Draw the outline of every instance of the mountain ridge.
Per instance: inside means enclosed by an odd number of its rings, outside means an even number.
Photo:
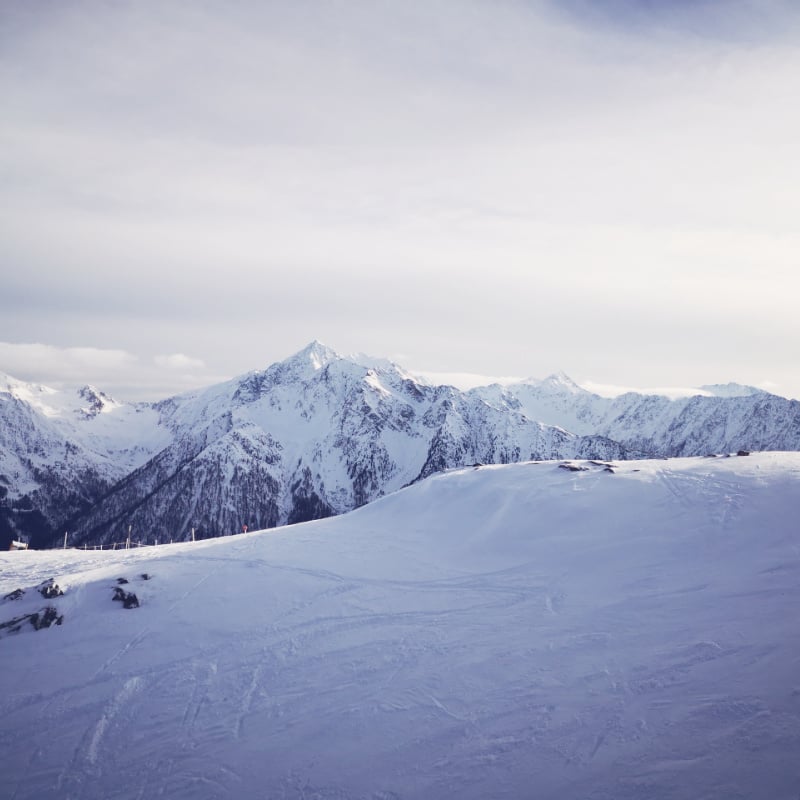
[[[0,482],[0,536],[31,535],[39,546],[69,533],[74,543],[96,544],[122,540],[130,527],[147,540],[181,540],[191,535],[210,536],[340,514],[444,469],[470,464],[570,458],[621,459],[646,456],[703,455],[710,452],[800,449],[800,404],[763,392],[743,396],[695,397],[678,400],[628,393],[617,398],[603,398],[582,388],[563,373],[508,385],[496,384],[463,392],[452,386],[427,384],[391,361],[359,355],[343,356],[317,340],[284,360],[218,384],[149,403],[120,403],[90,385],[62,391],[6,379],[0,388]]]

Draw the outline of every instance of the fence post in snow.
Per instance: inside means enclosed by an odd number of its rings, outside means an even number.
[[[131,531],[132,525],[129,525],[128,532],[128,534],[126,542],[126,549],[130,548],[131,535]]]
[[[192,539],[193,543],[195,540],[195,529],[193,526],[191,530]]]
[[[68,532],[65,532],[64,541],[64,548],[65,550],[67,546],[67,542]]]

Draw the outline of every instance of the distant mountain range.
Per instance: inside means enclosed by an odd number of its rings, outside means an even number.
[[[563,374],[509,385],[493,385],[464,392],[451,386],[431,385],[389,361],[341,356],[317,341],[284,361],[215,386],[153,403],[119,403],[93,387],[63,392],[0,375],[0,547],[14,537],[27,534],[35,547],[59,542],[68,531],[70,544],[97,544],[124,540],[130,528],[134,539],[167,541],[212,536],[340,514],[443,469],[469,464],[569,458],[614,459],[699,455],[750,450],[800,450],[800,403],[736,384],[702,387],[704,394],[676,400],[631,392],[610,400],[584,390]]]

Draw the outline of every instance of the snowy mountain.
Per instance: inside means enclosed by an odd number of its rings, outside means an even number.
[[[462,392],[450,386],[430,386],[391,362],[362,356],[343,357],[316,341],[287,360],[209,388],[149,404],[120,404],[92,387],[60,392],[6,378],[0,381],[0,537],[32,535],[34,544],[61,539],[67,530],[72,543],[123,542],[130,529],[134,538],[151,542],[189,539],[193,528],[200,538],[324,517],[343,513],[443,469],[470,464],[581,457],[599,459],[770,449],[800,449],[800,404],[761,392],[747,395],[725,387],[726,397],[700,396],[679,401],[630,393],[611,401],[585,391],[564,375],[507,386],[493,386]]]
[[[90,386],[70,391],[59,391],[43,386],[28,384],[0,374],[0,546],[7,547],[10,536],[27,535],[42,540],[54,531],[53,525],[89,509],[102,494],[164,447],[172,437],[159,424],[159,414],[146,404],[120,404]]]
[[[703,387],[702,394],[678,399],[629,392],[615,398],[601,397],[583,389],[562,373],[540,381],[532,380],[506,385],[496,384],[471,390],[468,394],[477,397],[498,410],[506,409],[552,426],[559,426],[579,435],[599,435],[620,443],[630,451],[655,457],[689,456],[750,450],[800,450],[800,402],[779,397],[754,388],[731,384]]]
[[[488,405],[453,388],[424,386],[394,364],[344,358],[318,342],[262,372],[255,372],[195,394],[174,398],[157,405],[161,425],[173,432],[173,442],[111,489],[89,512],[70,521],[78,541],[117,541],[128,525],[159,539],[185,538],[193,526],[204,536],[239,532],[243,524],[260,528],[334,515],[348,511],[442,469],[476,462],[499,463],[533,459],[586,456],[605,458],[625,457],[625,449],[600,437],[576,435]]]
[[[800,657],[794,612],[800,603],[800,530],[795,522],[800,486],[800,453],[610,463],[536,463],[446,471],[346,515],[263,533],[120,552],[67,550],[0,553],[0,667],[7,680],[0,702],[4,797],[96,800],[148,798],[422,799],[667,800],[795,797],[800,783]]]

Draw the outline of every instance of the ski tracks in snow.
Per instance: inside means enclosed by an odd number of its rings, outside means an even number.
[[[126,680],[120,688],[104,705],[99,719],[88,727],[75,748],[69,761],[58,775],[56,788],[67,797],[80,796],[80,787],[87,777],[95,777],[108,769],[108,764],[115,761],[114,755],[119,748],[112,745],[107,745],[106,740],[110,732],[124,729],[130,715],[129,709],[133,700],[142,690],[145,684],[144,678],[137,675]],[[72,788],[76,788],[76,794],[71,793]]]
[[[80,785],[83,775],[94,775],[106,770],[103,765],[108,761],[104,754],[107,749],[106,740],[111,729],[116,728],[124,711],[142,690],[145,684],[145,676],[135,675],[126,680],[122,686],[105,705],[99,719],[88,726],[73,752],[68,764],[62,769],[58,777],[58,788],[68,790],[72,784]],[[151,626],[145,626],[123,644],[95,671],[86,684],[80,687],[71,687],[58,695],[62,704],[68,705],[73,696],[114,678],[111,668],[145,640],[152,630]],[[191,731],[203,706],[216,664],[207,664],[208,675],[205,679],[193,680],[193,690],[184,712],[183,724]],[[176,598],[167,608],[168,615],[202,586],[214,572],[210,569]],[[145,776],[142,792],[147,784],[149,776]],[[45,709],[53,702],[54,697],[46,704]]]
[[[193,732],[203,707],[207,703],[212,683],[217,673],[217,666],[216,662],[203,663],[199,661],[194,661],[191,666],[190,680],[192,688],[189,698],[184,708],[181,721],[181,726],[190,736]]]
[[[260,665],[253,668],[250,682],[242,698],[242,702],[237,715],[235,723],[235,735],[237,740],[241,739],[244,726],[244,722],[251,709],[253,698],[260,681],[262,669]]]
[[[732,523],[745,504],[745,496],[741,491],[739,481],[722,479],[718,475],[694,473],[685,470],[679,472],[669,469],[659,469],[656,474],[662,484],[681,507],[689,511],[701,506],[708,508],[712,524],[724,530]]]
[[[139,645],[148,635],[151,631],[151,628],[146,626],[128,641],[107,660],[103,663],[93,675],[91,680],[95,681],[101,678],[108,670],[112,666],[117,662],[132,649]],[[175,609],[201,586],[211,575],[214,570],[210,570],[188,589],[179,596],[167,609],[167,614],[171,614]]]
[[[126,681],[120,691],[115,695],[107,706],[96,726],[86,753],[86,760],[93,765],[97,763],[99,749],[109,726],[118,715],[120,711],[134,696],[141,689],[143,682],[141,678],[137,676]]]

